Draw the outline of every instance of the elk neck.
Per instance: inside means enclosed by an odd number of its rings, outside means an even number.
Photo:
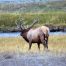
[[[29,42],[27,38],[27,34],[30,29],[23,29],[25,30],[21,31],[21,36],[28,42]]]

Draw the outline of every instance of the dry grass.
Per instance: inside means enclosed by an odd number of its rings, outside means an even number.
[[[54,52],[58,53],[58,52],[62,53],[66,53],[66,36],[65,35],[61,36],[60,35],[58,36],[50,36],[49,41],[49,49]]]
[[[28,52],[28,50],[29,44],[25,41],[21,38],[23,37],[19,37],[15,38],[0,38],[0,52],[7,52],[5,51],[10,52]],[[61,52],[66,53],[66,36],[50,36],[49,39],[49,50],[51,50],[52,52],[59,53],[57,52],[63,53]],[[37,45],[38,44],[33,44],[31,50],[31,52],[39,52]],[[45,50],[42,49],[44,49],[41,43],[41,52]]]

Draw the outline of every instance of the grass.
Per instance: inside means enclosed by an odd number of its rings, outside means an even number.
[[[19,53],[18,52],[20,53],[25,52],[23,53],[28,52],[28,50],[29,44],[25,41],[24,40],[22,37],[18,37],[14,38],[0,38],[0,52],[15,52]],[[49,45],[49,50],[54,53],[66,53],[66,36],[50,36],[49,38],[49,42],[48,47]],[[39,52],[37,45],[38,44],[33,44],[31,50],[29,51],[34,52]],[[41,48],[40,52],[41,52],[45,51],[42,49],[44,49],[42,44],[41,43]]]
[[[33,19],[37,18],[37,16],[39,20],[39,24],[42,25],[46,24],[59,25],[66,25],[66,13],[65,12],[61,12],[59,11],[57,12],[51,12],[37,13],[28,13],[26,14],[27,13],[23,14],[19,13],[21,14],[17,13],[19,14],[15,13],[17,14],[13,13],[6,13],[0,14],[0,26],[4,28],[5,29],[7,27],[15,27],[16,26],[15,23],[16,19],[17,20],[19,16],[22,16],[23,20],[24,18],[27,26],[28,25],[32,23]]]
[[[58,52],[62,53],[66,53],[66,39],[65,41],[66,37],[66,36],[62,35],[64,36],[51,36],[49,39],[49,49],[52,51],[57,53]]]

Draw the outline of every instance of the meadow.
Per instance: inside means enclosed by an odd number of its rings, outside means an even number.
[[[48,47],[49,45],[49,51],[45,51],[42,45],[41,44],[41,49],[39,52],[37,45],[38,44],[33,44],[31,49],[32,50],[28,51],[28,46],[29,48],[28,43],[25,42],[22,37],[18,36],[20,37],[12,38],[0,38],[0,66],[18,66],[16,65],[21,66],[58,66],[59,63],[59,66],[65,66],[66,64],[66,35],[62,35],[64,36],[50,36],[49,38],[49,42]]]
[[[50,35],[49,37],[48,50],[50,51],[45,51],[43,45],[41,44],[40,48],[40,52],[37,45],[38,44],[32,44],[31,50],[30,51],[28,50],[29,46],[29,45],[21,36],[15,37],[0,37],[0,66],[59,66],[57,65],[62,66],[66,66],[66,35],[57,35],[59,36],[54,35]],[[7,29],[12,29],[16,28],[16,23],[15,25],[16,20],[18,20],[20,16],[22,20],[23,18],[23,21],[25,25],[25,26],[29,26],[33,21],[33,20],[38,18],[39,20],[38,25],[37,23],[35,27],[34,25],[34,28],[37,27],[44,25],[57,26],[62,26],[66,27],[66,1],[61,2],[57,1],[58,2],[49,2],[43,5],[42,3],[34,4],[12,4],[8,3],[0,4],[0,31],[6,31],[7,33]]]
[[[19,36],[20,37],[8,38],[0,38],[0,53],[4,52],[8,52],[21,53],[25,53],[29,52],[28,49],[29,45],[23,38]],[[49,39],[48,48],[49,46],[49,51],[56,54],[61,54],[65,53],[66,55],[66,36],[64,35],[62,36],[50,36]],[[31,48],[30,52],[37,53],[38,52],[42,53],[43,52],[45,51],[43,46],[41,43],[41,47],[40,51],[39,50],[37,46],[37,44],[32,44],[32,48]]]
[[[29,45],[21,36],[15,37],[0,37],[0,66],[18,66],[16,65],[21,66],[58,66],[59,63],[59,66],[65,66],[66,64],[66,35],[60,35],[56,36],[54,35],[50,35],[49,37],[49,41],[48,45],[49,49],[48,50],[50,51],[45,51],[43,46],[41,43],[40,52],[37,46],[37,44],[32,44],[32,47],[30,51],[28,50],[29,46]],[[14,28],[16,27],[15,22],[19,17],[20,15],[24,20],[25,18],[25,25],[30,25],[32,23],[33,19],[38,18],[39,18],[39,23],[35,26],[33,27],[38,27],[42,25],[48,24],[51,25],[49,24],[56,26],[60,25],[61,26],[66,26],[66,13],[64,12],[50,12],[46,13],[38,13],[40,14],[32,13],[20,14],[16,13],[18,14],[14,13],[15,14],[11,13],[12,14],[8,13],[4,14],[5,13],[1,14],[0,15],[0,31],[7,30],[7,28]]]

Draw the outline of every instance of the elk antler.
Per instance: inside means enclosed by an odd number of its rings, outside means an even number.
[[[15,24],[18,26],[16,27],[22,30],[25,29],[23,22],[23,19],[19,17],[15,22]]]
[[[30,27],[26,28],[28,29],[32,28],[38,21],[38,19],[34,19],[32,25],[31,23]]]

